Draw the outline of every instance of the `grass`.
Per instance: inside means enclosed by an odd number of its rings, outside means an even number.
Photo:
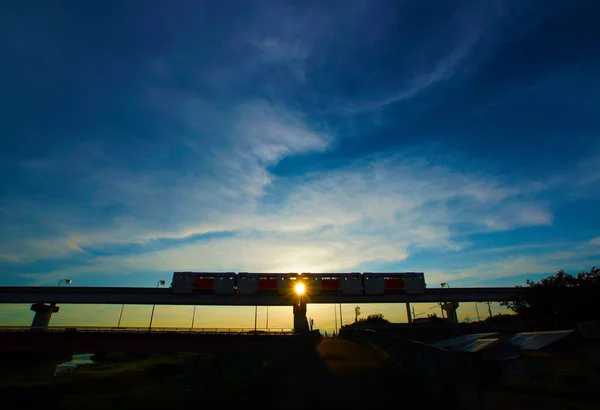
[[[0,388],[0,395],[6,403],[23,403],[23,407],[31,408],[38,406],[47,409],[73,410],[78,409],[101,410],[142,409],[147,410],[177,407],[181,408],[204,405],[212,407],[226,403],[230,406],[234,403],[253,403],[257,384],[277,371],[278,367],[291,356],[301,353],[304,348],[302,344],[292,344],[273,349],[268,347],[227,353],[198,356],[190,354],[137,356],[112,354],[93,358],[96,364],[81,366],[71,371],[63,373],[48,380],[10,383]]]
[[[130,409],[142,406],[147,409],[158,408],[159,405],[168,403],[177,392],[183,364],[189,357],[180,355],[174,356],[165,356],[155,355],[144,359],[123,357],[119,360],[102,361],[97,365],[82,366],[76,369],[44,381],[20,382],[7,385],[0,392],[3,398],[16,402],[27,401],[28,406],[37,404],[46,408],[77,409],[83,408],[90,409]]]

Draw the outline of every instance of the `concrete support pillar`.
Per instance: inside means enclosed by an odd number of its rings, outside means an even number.
[[[305,333],[310,331],[309,328],[307,319],[306,314],[306,298],[298,297],[293,307],[294,321],[294,333]]]
[[[411,311],[410,302],[406,302],[406,307],[408,323],[412,323],[413,319],[411,313]]]
[[[447,316],[448,319],[453,323],[458,323],[458,319],[456,310],[459,306],[459,302],[447,302],[442,305],[442,309],[446,312]]]
[[[32,329],[41,330],[45,330],[49,325],[52,314],[59,311],[59,307],[54,303],[50,304],[50,305],[42,303],[31,304],[31,310],[35,312],[35,314],[31,326]]]

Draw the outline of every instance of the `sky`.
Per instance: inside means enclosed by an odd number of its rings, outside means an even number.
[[[110,1],[80,4],[51,1],[12,2],[0,14],[0,106],[0,285],[56,285],[61,278],[71,278],[74,286],[155,286],[159,279],[170,280],[173,271],[325,272],[364,271],[424,271],[428,286],[512,286],[559,271],[577,272],[598,264],[600,253],[600,77],[599,26],[600,6],[596,1],[339,1],[206,1]],[[216,323],[243,316],[240,327],[253,326],[254,308],[197,308]],[[0,306],[1,323],[32,320],[26,306]],[[96,322],[117,320],[120,306],[86,307]],[[363,312],[382,310],[400,321],[404,307],[364,306]],[[314,316],[332,323],[333,306],[314,306]],[[54,319],[80,317],[82,309],[65,307]],[[168,307],[161,307],[167,325],[184,315]],[[291,309],[280,325],[291,324]],[[473,319],[473,307],[461,311]]]

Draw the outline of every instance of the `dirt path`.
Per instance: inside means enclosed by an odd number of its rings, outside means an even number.
[[[337,338],[324,338],[317,346],[314,354],[297,361],[289,371],[283,372],[272,384],[269,406],[284,409],[326,408],[341,409],[379,409],[396,408],[415,403],[427,405],[427,394],[417,382],[394,366],[379,352],[365,345]]]

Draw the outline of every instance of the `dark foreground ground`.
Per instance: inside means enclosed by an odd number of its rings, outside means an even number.
[[[427,381],[414,376],[390,361],[385,354],[365,344],[336,338],[325,338],[308,345],[296,354],[275,356],[268,350],[267,356],[242,352],[233,356],[162,355],[142,356],[111,355],[98,358],[97,364],[79,368],[71,372],[41,381],[11,382],[10,377],[0,378],[0,398],[3,409],[23,408],[111,410],[130,409],[190,409],[194,408],[223,409],[391,409],[408,408],[427,409],[434,408],[453,409],[450,400],[438,400],[427,390]],[[550,390],[532,393],[495,388],[482,391],[483,409],[490,410],[522,409],[533,410],[569,409],[574,410],[600,410],[600,402],[576,396],[566,398]]]
[[[270,397],[265,397],[265,402],[274,408],[291,409],[325,408],[354,409],[387,409],[403,407],[410,403],[428,408],[440,404],[431,400],[423,385],[387,360],[383,354],[365,345],[341,339],[325,338],[320,341],[312,355],[292,365],[286,374],[282,374],[272,382]]]
[[[439,404],[430,399],[423,385],[394,365],[381,353],[365,345],[340,339],[325,338],[307,350],[269,367],[268,371],[240,374],[239,367],[231,363],[223,363],[217,367],[210,361],[192,369],[184,365],[190,356],[156,356],[140,359],[115,356],[90,367],[83,367],[45,381],[21,383],[6,383],[0,390],[0,395],[5,403],[20,403],[19,408],[42,407],[46,409],[127,409],[200,408],[219,408],[342,409],[389,409],[412,405],[431,407]],[[194,369],[199,369],[201,375],[196,374]]]

